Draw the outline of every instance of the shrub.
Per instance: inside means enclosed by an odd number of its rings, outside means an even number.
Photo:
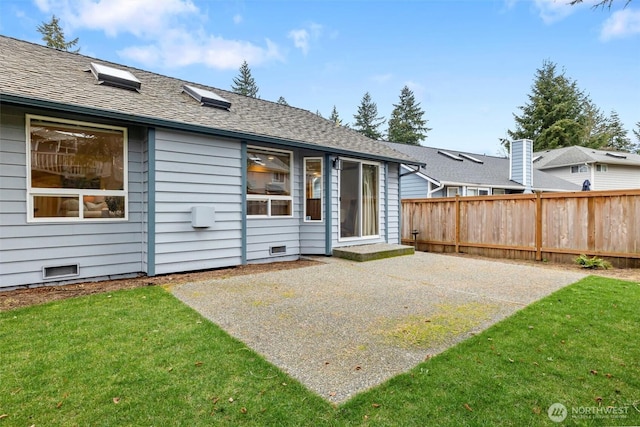
[[[575,261],[577,264],[584,268],[597,269],[609,269],[613,266],[609,262],[595,256],[591,258],[584,254],[582,254],[576,258]]]

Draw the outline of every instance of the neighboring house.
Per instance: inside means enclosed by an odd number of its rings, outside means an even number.
[[[416,167],[403,164],[401,176],[401,198],[421,198],[488,195],[521,193],[535,191],[579,191],[582,187],[546,173],[532,168],[532,144],[530,140],[513,141],[512,158],[490,156],[453,150],[384,142],[384,144],[419,160],[426,164],[416,172]]]
[[[534,153],[534,168],[582,186],[585,181],[589,181],[590,190],[640,189],[640,154],[600,150],[578,146],[568,147],[538,152]]]
[[[296,260],[303,254],[331,255],[334,247],[366,243],[399,243],[399,178],[400,163],[421,164],[414,159],[327,120],[311,112],[80,55],[0,36],[0,287],[145,274],[152,275],[274,261]]]

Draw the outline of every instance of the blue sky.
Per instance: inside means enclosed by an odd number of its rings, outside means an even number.
[[[506,130],[514,128],[513,115],[527,100],[536,70],[548,59],[564,69],[606,114],[615,109],[629,132],[640,119],[640,0],[634,0],[623,8],[625,0],[614,0],[613,8],[592,10],[593,0],[586,0],[581,6],[567,6],[568,0],[368,1],[301,1],[107,0],[1,0],[0,34],[42,44],[35,27],[55,14],[59,17],[68,40],[79,36],[82,54],[228,90],[243,60],[247,60],[260,91],[260,98],[275,101],[282,95],[289,104],[328,116],[334,104],[344,123],[351,123],[363,96],[368,90],[381,116],[388,118],[404,84],[413,90],[432,129],[423,145],[489,154],[500,153],[499,138],[506,137]]]

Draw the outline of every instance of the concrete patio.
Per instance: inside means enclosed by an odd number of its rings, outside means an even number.
[[[181,285],[172,289],[174,295],[317,393],[332,402],[341,402],[414,366],[430,355],[436,354],[558,289],[583,278],[582,274],[500,262],[418,252],[410,255],[360,263],[337,258],[316,257],[317,266]],[[462,329],[454,328],[445,336],[430,335],[429,326],[443,319],[456,321]],[[404,332],[417,328],[431,339],[415,339]]]

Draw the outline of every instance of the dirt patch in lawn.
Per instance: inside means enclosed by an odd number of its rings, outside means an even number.
[[[43,286],[7,291],[0,291],[0,311],[5,311],[17,308],[39,304],[69,298],[126,289],[158,285],[174,285],[183,283],[203,281],[228,277],[299,268],[316,265],[318,261],[306,260],[296,260],[298,261],[257,264],[179,274],[173,274],[150,277],[144,276],[123,279],[109,280],[62,285]]]

